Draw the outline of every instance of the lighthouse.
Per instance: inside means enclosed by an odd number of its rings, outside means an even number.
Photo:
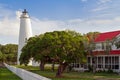
[[[21,50],[26,43],[27,40],[31,37],[32,37],[32,32],[31,25],[30,16],[29,16],[27,11],[26,10],[25,8],[20,17],[20,25],[19,36],[19,40],[18,51],[17,62],[18,66],[20,64],[19,59],[21,54]],[[32,65],[32,61],[31,62],[30,60],[29,65]]]

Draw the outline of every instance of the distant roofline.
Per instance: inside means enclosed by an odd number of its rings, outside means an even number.
[[[120,31],[120,30],[113,30],[115,31],[110,31],[102,32],[99,34],[106,33],[115,32]]]
[[[115,31],[104,32],[99,34],[98,35],[94,41],[96,43],[104,42],[105,40],[110,39],[111,41],[114,37],[118,37],[116,36],[120,34],[120,30],[117,30]],[[110,34],[110,35],[109,36],[109,34]]]

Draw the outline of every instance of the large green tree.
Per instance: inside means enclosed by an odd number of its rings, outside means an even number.
[[[72,63],[77,60],[80,60],[80,62],[85,62],[86,53],[85,55],[85,53],[83,41],[85,40],[81,34],[74,31],[55,31],[53,32],[48,32],[42,35],[37,36],[33,37],[28,40],[26,45],[23,47],[21,56],[20,57],[20,61],[22,65],[22,63],[26,64],[28,63],[30,58],[33,58],[33,60],[38,61],[42,62],[41,63],[40,66],[41,70],[43,68],[44,70],[44,64],[47,62],[58,62],[59,64],[58,70],[56,75],[57,77],[61,76],[61,74],[65,69],[68,65],[68,64]]]

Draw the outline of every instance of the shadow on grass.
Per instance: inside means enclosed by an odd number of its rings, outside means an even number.
[[[91,72],[74,72],[74,71],[67,73],[69,72],[65,72],[61,75],[64,77],[58,78],[55,77],[57,70],[57,69],[53,72],[50,67],[45,67],[45,70],[44,71],[40,71],[39,68],[40,67],[26,66],[28,67],[22,66],[18,66],[21,68],[25,69],[34,73],[36,73],[42,76],[44,76],[48,78],[51,78],[53,80],[93,80],[104,79],[109,80],[110,77],[112,80],[114,80],[118,79],[119,80],[120,78],[120,76],[114,73],[101,72],[94,74]]]

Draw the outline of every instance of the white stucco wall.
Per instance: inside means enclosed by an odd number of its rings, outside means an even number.
[[[102,44],[100,43],[96,43],[95,46],[95,51],[101,51],[102,49]]]
[[[21,54],[21,50],[25,44],[27,40],[31,37],[32,37],[31,23],[28,13],[22,13],[22,14],[20,18],[20,25],[19,38],[18,52],[17,63],[17,64],[21,64],[19,62],[19,60]],[[29,65],[32,65],[32,61],[30,61]]]
[[[100,42],[96,43],[95,42],[95,47],[96,47],[94,51],[101,51],[106,49],[106,43]],[[115,44],[116,41],[120,40],[120,36],[118,37],[117,37],[115,42],[112,44],[113,43],[108,43],[111,45],[111,49],[114,50],[120,50],[120,48],[117,49],[116,45]],[[104,44],[104,49],[102,49],[102,44]]]

